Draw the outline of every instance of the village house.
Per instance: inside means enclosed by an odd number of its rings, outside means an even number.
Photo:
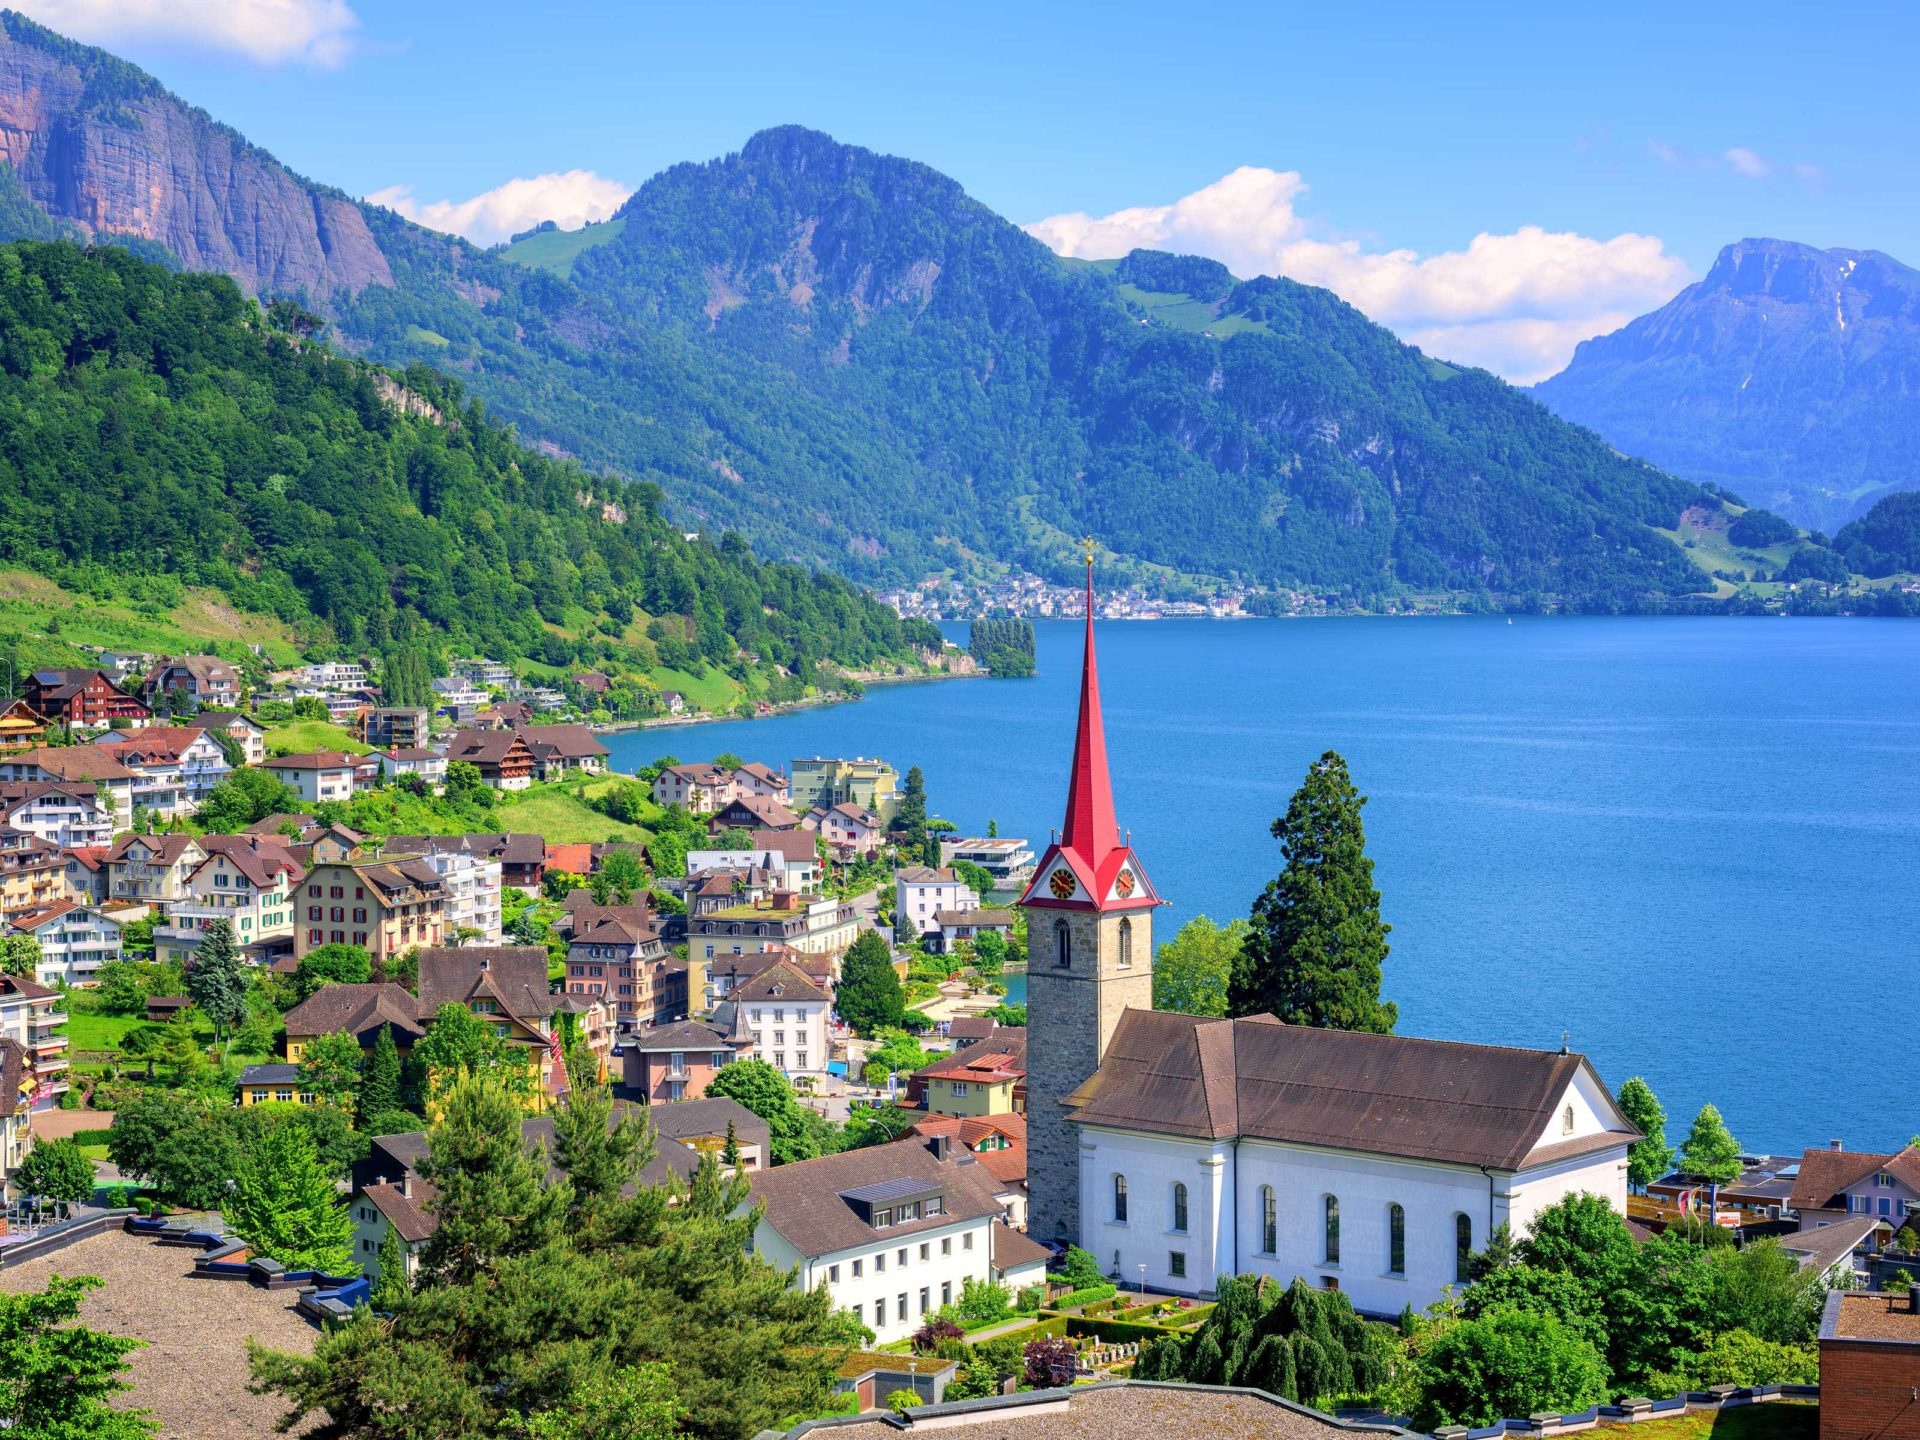
[[[307,665],[298,672],[299,684],[322,691],[356,690],[368,686],[370,678],[364,666],[356,662],[333,661]]]
[[[64,1031],[67,1018],[59,990],[31,979],[0,973],[0,1037],[18,1044],[25,1054],[25,1069],[21,1093],[27,1111],[51,1109],[68,1089],[69,1041]]]
[[[883,1340],[905,1339],[942,1306],[959,1300],[965,1281],[993,1281],[997,1229],[1011,1238],[1003,1272],[1007,1283],[1019,1288],[1043,1280],[1047,1251],[1004,1224],[993,1178],[970,1154],[955,1151],[948,1136],[909,1139],[775,1167],[753,1177],[751,1200],[761,1209],[753,1241],[756,1253],[780,1270],[793,1270],[796,1289],[827,1289],[835,1307],[853,1313]]]
[[[538,834],[486,832],[469,834],[462,837],[476,854],[483,854],[500,865],[502,885],[518,889],[536,899],[541,896],[546,864],[546,843]],[[387,842],[392,849],[394,841]]]
[[[100,966],[121,957],[122,927],[104,915],[98,908],[63,899],[39,910],[8,918],[7,933],[31,936],[41,947],[34,978],[42,985],[86,986],[96,983]]]
[[[860,757],[845,759],[815,757],[791,761],[789,807],[801,812],[812,809],[831,810],[838,805],[848,804],[877,816],[877,824],[883,825],[891,819],[899,804],[899,777],[893,767],[883,760]]]
[[[802,819],[802,827],[821,835],[843,859],[859,857],[870,858],[878,854],[885,841],[884,826],[877,815],[852,802],[842,802],[830,808],[809,810]]]
[[[684,1018],[688,1014],[689,980],[688,964],[671,955],[657,933],[646,905],[601,906],[588,902],[573,907],[565,986],[567,994],[606,997],[611,1003],[619,1026],[622,1030]]]
[[[462,762],[474,765],[485,783],[496,789],[511,791],[526,789],[533,783],[536,762],[531,748],[520,732],[475,730],[457,730],[449,740],[446,756],[449,762]]]
[[[106,863],[108,897],[115,901],[138,902],[163,907],[190,897],[190,876],[209,853],[195,837],[170,833],[123,835],[109,851]]]
[[[244,1066],[236,1085],[237,1104],[244,1107],[271,1102],[284,1103],[297,1102],[305,1104],[313,1103],[313,1095],[301,1086],[301,1066],[290,1062],[269,1062]]]
[[[304,872],[287,847],[264,837],[208,837],[198,843],[209,852],[187,875],[185,897],[167,906],[165,918],[153,930],[156,960],[186,963],[196,954],[208,926],[219,920],[227,921],[242,952],[258,964],[278,949],[292,950],[297,900],[296,892]]]
[[[62,850],[110,845],[114,827],[112,815],[100,803],[91,784],[51,782],[16,782],[0,785],[0,823],[35,836]]]
[[[606,769],[609,750],[585,724],[529,725],[514,731],[527,743],[540,777],[545,780],[557,780],[572,772],[603,773]]]
[[[938,911],[934,917],[938,933],[924,936],[926,946],[932,953],[951,954],[958,943],[976,941],[982,934],[993,933],[1005,939],[1011,937],[1014,921],[1012,910],[977,908]]]
[[[69,898],[66,872],[67,858],[60,849],[35,835],[8,827],[0,827],[0,920],[7,920]]]
[[[390,836],[384,842],[384,850],[393,854],[417,854],[440,876],[445,894],[445,923],[447,936],[462,944],[498,945],[502,936],[502,866],[486,837],[462,836]]]
[[[547,979],[548,956],[544,946],[427,947],[418,954],[417,994],[422,1025],[430,1025],[442,1005],[459,1004],[488,1023],[502,1041],[529,1050],[541,1095],[551,1094],[565,1079],[554,1034],[555,999]]]
[[[108,899],[107,857],[111,849],[103,844],[63,850],[65,897],[84,903],[101,904]]]
[[[733,792],[736,797],[758,797],[771,800],[785,807],[791,798],[791,786],[787,777],[761,762],[751,761],[741,765],[732,775]]]
[[[28,1097],[32,1089],[31,1070],[27,1050],[15,1040],[0,1038],[0,1195],[12,1199],[12,1188],[7,1178],[24,1158],[32,1143],[31,1109]]]
[[[213,656],[201,655],[165,660],[146,677],[143,689],[144,699],[151,709],[164,709],[179,696],[191,701],[191,709],[232,709],[240,702],[242,683],[238,670],[230,663]]]
[[[296,959],[325,944],[348,943],[367,949],[377,965],[396,959],[415,946],[438,946],[445,941],[445,891],[440,877],[427,861],[417,855],[357,859],[314,864],[301,888],[295,934]]]
[[[789,832],[799,830],[801,819],[778,801],[765,795],[736,795],[713,813],[709,825],[710,833],[717,835],[729,830]]]
[[[96,738],[95,743],[110,749],[114,756],[139,776],[146,775],[148,784],[136,779],[133,795],[135,805],[145,805],[158,813],[170,807],[177,813],[192,814],[204,798],[234,769],[211,734],[200,726],[176,727],[154,725],[135,731],[110,731]]]
[[[849,948],[858,935],[857,913],[851,904],[829,897],[810,899],[777,891],[762,901],[749,900],[687,917],[689,956],[710,963],[721,956],[750,954],[777,946],[806,953],[833,956]]]
[[[1024,1114],[1001,1114],[964,1117],[933,1115],[917,1122],[907,1134],[925,1139],[942,1134],[949,1137],[956,1150],[963,1148],[984,1166],[996,1182],[996,1198],[1004,1206],[1010,1225],[1025,1227],[1027,1206],[1027,1168],[1026,1123]]]
[[[150,717],[149,708],[100,669],[56,668],[33,671],[23,681],[21,700],[36,714],[79,728],[104,728],[116,721],[133,725],[144,724]]]
[[[477,713],[487,705],[489,697],[486,691],[473,684],[467,676],[455,676],[435,678],[431,683],[436,699],[436,705],[442,712],[462,716]]]
[[[902,943],[939,933],[938,914],[943,911],[957,912],[977,908],[980,897],[951,869],[912,865],[896,870],[895,917],[895,935]]]
[[[751,1057],[755,1046],[754,1035],[737,1021],[729,1031],[703,1021],[687,1020],[643,1027],[622,1042],[625,1086],[645,1104],[704,1097],[708,1083],[730,1062]]]
[[[726,805],[735,795],[733,773],[710,764],[679,764],[664,767],[653,782],[652,796],[656,804],[664,808],[678,807],[692,814],[711,814]]]
[[[711,1014],[719,1002],[730,998],[736,989],[760,975],[777,963],[791,964],[822,990],[831,993],[837,982],[840,957],[814,955],[777,945],[751,954],[717,956],[704,970],[706,1011]]]
[[[1798,1215],[1801,1230],[1812,1230],[1851,1218],[1872,1217],[1881,1233],[1873,1241],[1875,1249],[1920,1211],[1920,1146],[1910,1146],[1897,1153],[1847,1152],[1836,1139],[1825,1149],[1809,1149],[1803,1154],[1787,1203]]]
[[[429,746],[430,737],[430,712],[425,706],[377,706],[364,709],[358,717],[356,732],[361,742],[377,750],[398,749],[416,749]]]
[[[1007,837],[963,837],[941,836],[939,840],[941,864],[947,867],[963,861],[979,866],[993,878],[995,891],[1018,893],[1032,878],[1036,856],[1025,840]]]
[[[264,767],[292,789],[301,800],[308,803],[349,801],[355,791],[356,757],[338,751],[319,751],[286,755],[265,761]]]
[[[687,708],[687,701],[683,693],[675,690],[662,691],[660,698],[661,704],[666,713],[670,715],[679,715],[685,712]]]
[[[76,745],[0,753],[0,783],[15,785],[23,783],[54,783],[89,789],[107,806],[114,831],[131,829],[135,774],[106,747]]]
[[[364,1052],[372,1049],[382,1028],[391,1025],[396,1046],[404,1055],[424,1032],[416,998],[402,986],[391,982],[327,983],[285,1013],[285,1061],[297,1066],[309,1042],[322,1035],[344,1032],[355,1036]]]
[[[33,748],[43,744],[48,730],[48,720],[22,700],[15,700],[0,709],[0,752]]]
[[[258,766],[266,759],[265,726],[248,715],[239,711],[203,710],[194,717],[194,726],[225,737],[239,747],[243,764]]]
[[[1027,1031],[1022,1027],[999,1026],[985,1039],[956,1050],[915,1072],[908,1082],[907,1097],[909,1104],[923,1105],[930,1114],[960,1117],[1008,1114],[1025,1111]]]
[[[445,785],[448,761],[444,755],[429,748],[407,748],[393,747],[374,752],[370,758],[376,762],[377,772],[382,770],[391,781],[415,775],[434,792],[439,793]]]
[[[715,1010],[714,1023],[729,1034],[751,1033],[756,1055],[788,1075],[825,1073],[829,1057],[829,1014],[832,1004],[831,994],[790,961],[778,960],[762,972],[732,987],[728,998]]]
[[[822,868],[813,834],[803,831],[754,830],[752,834],[752,850],[696,850],[687,852],[686,874],[691,879],[712,870],[763,870],[771,876],[776,888],[801,896],[816,896],[822,883]]]

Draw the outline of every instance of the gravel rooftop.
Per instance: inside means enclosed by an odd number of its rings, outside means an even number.
[[[196,1250],[160,1246],[142,1238],[111,1231],[0,1272],[0,1289],[15,1291],[42,1288],[51,1274],[97,1276],[107,1283],[86,1298],[80,1319],[91,1327],[149,1342],[127,1358],[133,1388],[116,1403],[151,1410],[165,1440],[267,1440],[284,1408],[278,1397],[249,1395],[246,1340],[250,1336],[273,1348],[310,1353],[318,1331],[292,1310],[297,1291],[265,1291],[244,1283],[191,1278]]]
[[[1052,1407],[1022,1416],[1019,1408],[972,1417],[942,1416],[937,1433],[961,1440],[1119,1440],[1123,1437],[1143,1437],[1147,1440],[1351,1440],[1368,1435],[1250,1396],[1205,1389],[1116,1386],[1070,1392],[1065,1414]],[[899,1440],[919,1427],[900,1430],[877,1419],[849,1425],[824,1427],[813,1433],[819,1440]]]

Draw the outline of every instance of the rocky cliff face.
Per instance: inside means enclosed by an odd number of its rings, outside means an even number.
[[[0,28],[0,151],[32,201],[50,215],[73,223],[87,236],[133,236],[162,246],[189,269],[226,271],[251,293],[305,297],[313,304],[394,280],[386,258],[355,202],[305,182],[243,138],[180,102],[132,67],[8,14]]]
[[[1564,417],[1589,425],[1618,448],[1698,481],[1714,481],[1808,526],[1830,530],[1866,510],[1880,494],[1916,485],[1911,457],[1920,440],[1920,273],[1879,252],[1811,247],[1779,240],[1749,239],[1725,247],[1706,277],[1659,310],[1580,346],[1567,370],[1536,387],[1536,396]]]

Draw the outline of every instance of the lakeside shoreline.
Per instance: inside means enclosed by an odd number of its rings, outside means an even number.
[[[747,716],[735,714],[703,714],[695,716],[658,717],[632,722],[620,722],[588,726],[598,736],[695,727],[714,724],[769,720],[810,710],[828,708],[860,701],[865,695],[836,694],[809,697]],[[864,689],[923,684],[992,677],[983,668],[969,671],[932,673],[921,675],[893,675],[871,678],[852,676]]]

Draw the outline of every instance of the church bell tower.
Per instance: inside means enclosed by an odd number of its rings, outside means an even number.
[[[1027,1096],[1030,1207],[1029,1232],[1040,1241],[1079,1241],[1080,1150],[1077,1132],[1063,1103],[1095,1070],[1126,1008],[1152,1008],[1152,912],[1161,903],[1116,822],[1101,715],[1093,623],[1092,546],[1087,556],[1087,614],[1078,720],[1064,825],[1042,857],[1020,903],[1028,922],[1028,1007]]]

